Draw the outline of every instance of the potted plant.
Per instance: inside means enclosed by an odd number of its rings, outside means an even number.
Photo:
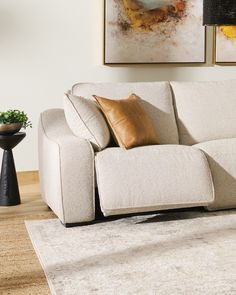
[[[32,128],[32,124],[31,121],[28,120],[28,116],[27,115],[24,111],[16,110],[9,110],[5,112],[0,112],[0,135],[6,135],[13,134],[19,132],[21,128],[27,129],[25,128],[29,127]]]

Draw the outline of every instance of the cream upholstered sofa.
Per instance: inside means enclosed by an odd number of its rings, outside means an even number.
[[[234,81],[202,82],[156,82],[134,83],[87,83],[74,85],[71,91],[72,94],[90,99],[94,94],[110,98],[124,98],[133,93],[141,97],[143,106],[150,117],[159,135],[161,145],[139,147],[127,150],[117,147],[107,147],[99,152],[95,151],[91,142],[78,135],[74,135],[68,126],[63,109],[55,109],[47,110],[41,114],[39,125],[39,154],[40,176],[43,199],[65,225],[90,222],[95,219],[95,192],[97,187],[102,213],[106,216],[144,212],[167,209],[203,206],[210,210],[216,210],[236,207],[236,80]]]

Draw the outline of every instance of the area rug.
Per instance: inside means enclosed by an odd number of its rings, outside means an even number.
[[[57,219],[38,221],[27,221],[26,225],[33,245],[46,275],[52,294],[61,295],[176,295],[204,295],[236,295],[236,211],[226,211],[211,213],[193,211],[191,212],[173,212],[162,214],[130,217],[107,221],[91,225],[65,229]]]

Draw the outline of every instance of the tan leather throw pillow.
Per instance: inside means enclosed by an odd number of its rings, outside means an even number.
[[[128,149],[139,146],[159,144],[159,140],[151,121],[139,102],[140,98],[134,94],[131,94],[127,99],[113,100],[93,95],[99,105],[107,120],[119,145],[124,148]]]

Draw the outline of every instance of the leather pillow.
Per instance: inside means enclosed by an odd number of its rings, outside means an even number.
[[[101,108],[112,130],[113,134],[119,145],[124,148],[128,149],[139,146],[152,145],[159,144],[159,139],[154,128],[150,119],[145,111],[142,107],[140,103],[140,98],[134,94],[132,94],[126,99],[116,100],[112,100],[107,98],[101,97],[94,95],[94,97]]]
[[[91,100],[79,96],[71,95],[70,93],[66,93],[64,97],[64,109],[67,122],[70,128],[75,135],[90,141],[96,151],[99,151],[107,147],[110,139],[110,132],[105,119],[102,113],[96,103]]]

